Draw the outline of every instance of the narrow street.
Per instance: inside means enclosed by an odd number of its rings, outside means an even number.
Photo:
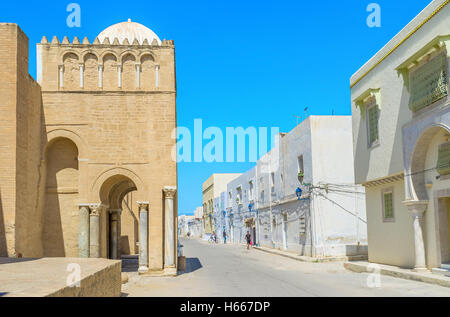
[[[184,254],[187,259],[187,268],[186,272],[175,278],[140,277],[136,272],[138,263],[128,260],[124,260],[123,271],[129,273],[129,282],[122,287],[123,296],[154,297],[277,297],[356,296],[450,296],[450,289],[443,287],[385,276],[381,276],[381,288],[371,288],[367,287],[368,274],[359,274],[350,272],[344,269],[342,263],[306,263],[256,250],[246,250],[245,246],[235,245],[212,245],[204,241],[183,239],[179,241],[184,245]]]

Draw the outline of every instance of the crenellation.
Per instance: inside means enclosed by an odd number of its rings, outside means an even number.
[[[59,44],[60,43],[58,37],[56,36],[54,36],[52,40],[51,44]]]
[[[72,42],[72,44],[77,45],[81,44],[80,43],[80,42],[77,36],[75,36]]]

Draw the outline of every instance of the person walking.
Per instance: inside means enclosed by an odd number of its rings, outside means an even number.
[[[247,246],[247,250],[249,250],[251,245],[251,243],[252,241],[250,232],[248,231],[245,237],[246,238]]]
[[[223,234],[224,244],[228,243],[226,242],[227,240],[227,235],[225,230],[224,229]]]

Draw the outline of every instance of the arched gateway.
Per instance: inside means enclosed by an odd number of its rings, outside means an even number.
[[[43,218],[42,239],[42,252],[33,256],[71,256],[118,259],[123,255],[139,255],[140,267],[139,271],[144,274],[176,274],[177,261],[176,206],[177,165],[172,159],[171,152],[177,141],[170,137],[176,126],[176,93],[174,47],[173,41],[160,40],[156,34],[141,24],[129,21],[111,26],[101,33],[91,44],[87,38],[81,41],[75,38],[72,44],[66,37],[60,42],[56,37],[50,42],[44,37],[38,48],[38,81],[41,86],[43,109],[41,126],[45,132],[40,146],[43,158],[42,171],[46,176],[41,179],[40,190],[45,192],[44,199],[35,203]]]

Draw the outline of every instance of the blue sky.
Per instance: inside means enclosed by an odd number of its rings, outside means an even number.
[[[77,1],[82,11],[82,28],[69,28],[66,24],[66,6],[73,1],[32,1],[22,2],[2,1],[0,5],[0,21],[18,23],[30,39],[30,74],[35,77],[36,70],[35,45],[45,34],[50,40],[55,34],[61,39],[66,35],[70,38],[87,36],[91,41],[106,27],[129,18],[150,28],[162,38],[175,40],[177,65],[178,99],[178,125],[193,128],[194,119],[203,118],[203,126],[232,127],[280,127],[280,131],[287,132],[296,126],[294,115],[303,115],[303,108],[309,106],[309,114],[328,115],[333,112],[338,115],[351,115],[349,77],[384,45],[428,4],[429,0],[314,1],[284,0],[271,1],[261,0],[198,0],[130,1],[128,7],[126,1]],[[179,168],[179,213],[192,213],[194,209],[202,204],[202,183],[213,173],[244,172],[255,164],[249,163],[180,163]],[[366,24],[368,13],[365,8],[374,1],[381,6],[382,27],[370,29]]]

